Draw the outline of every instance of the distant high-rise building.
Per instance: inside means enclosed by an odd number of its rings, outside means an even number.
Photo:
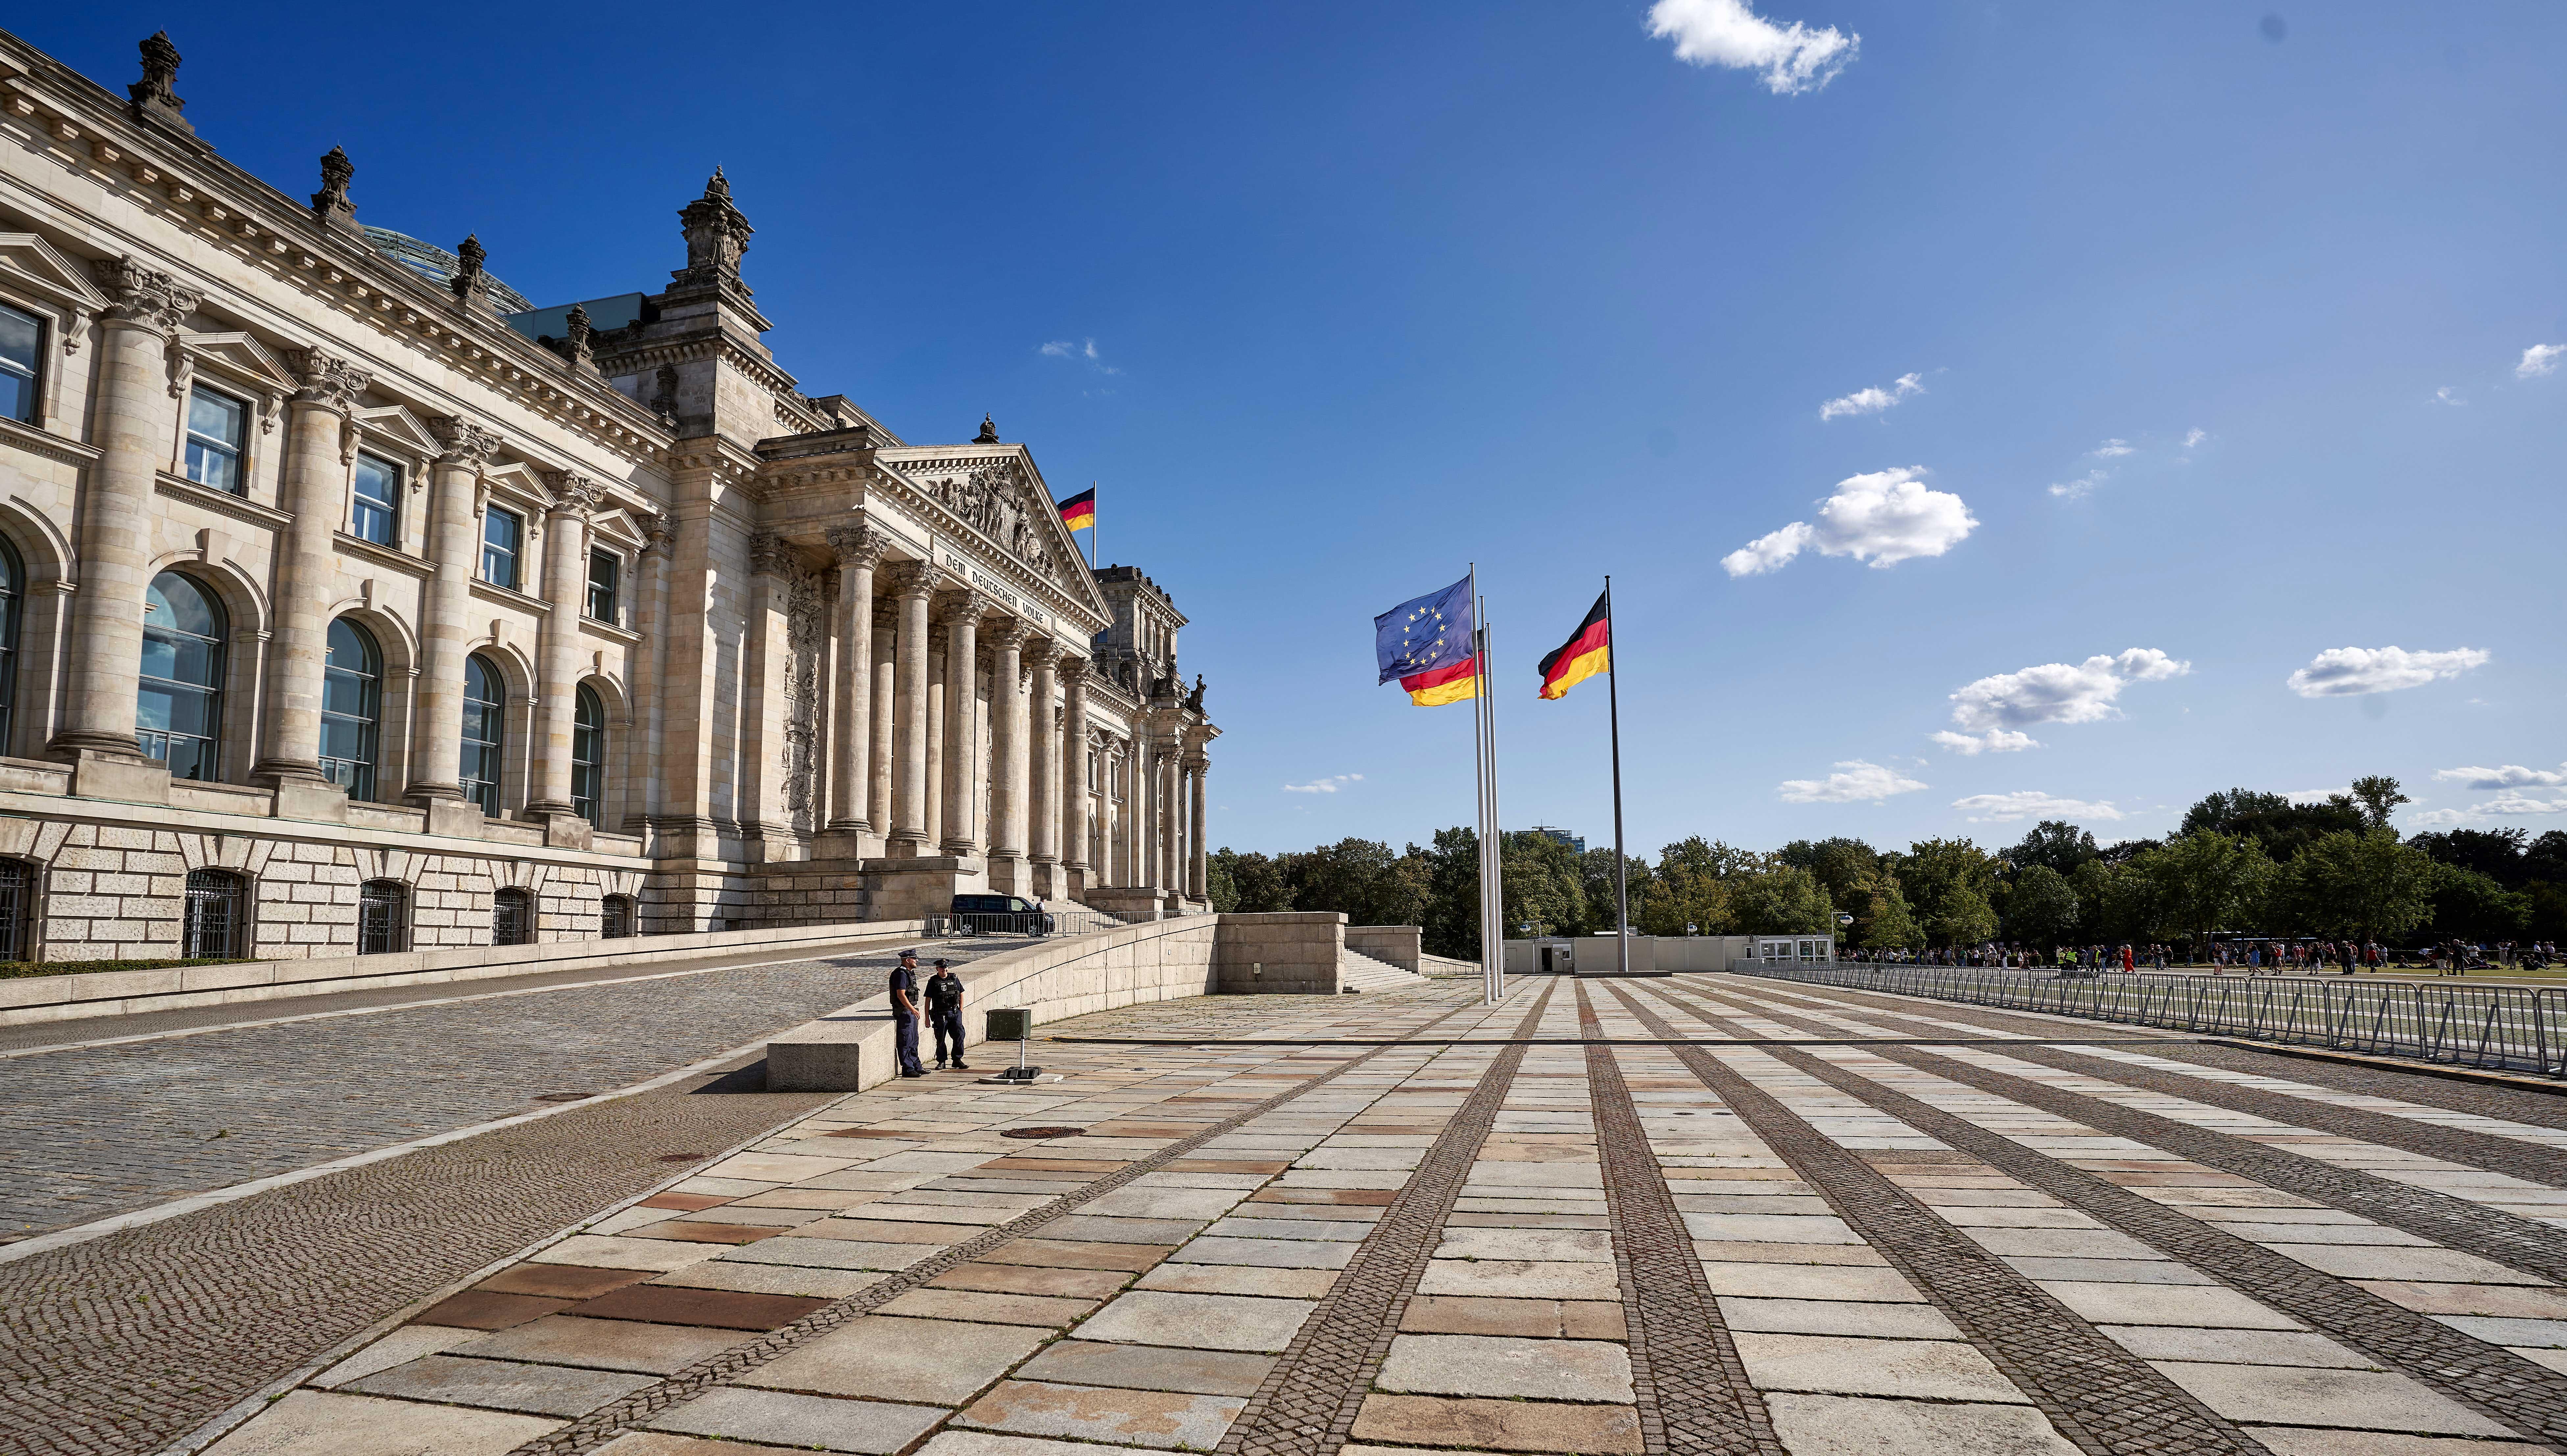
[[[1568,830],[1552,826],[1535,826],[1525,832],[1540,834],[1569,847],[1574,852],[1582,855],[1586,849],[1585,840]]]

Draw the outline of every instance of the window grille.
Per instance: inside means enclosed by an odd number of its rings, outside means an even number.
[[[187,959],[240,957],[246,944],[246,910],[245,881],[237,874],[219,870],[190,870],[185,882],[181,953]]]
[[[504,946],[531,944],[534,940],[534,914],[531,896],[525,890],[504,888],[495,892],[493,908],[493,945]]]
[[[30,933],[34,884],[30,864],[17,860],[0,860],[0,961],[21,962],[33,959],[33,945]]]
[[[407,949],[407,887],[400,881],[374,880],[363,883],[360,892],[358,931],[358,954],[365,955],[397,953]]]
[[[628,896],[615,895],[604,898],[601,916],[601,937],[607,939],[629,938],[634,936],[634,903]]]

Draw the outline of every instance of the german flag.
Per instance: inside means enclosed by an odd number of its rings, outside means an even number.
[[[1448,666],[1402,678],[1399,683],[1410,695],[1415,706],[1441,706],[1476,698],[1478,694],[1477,657],[1473,656]]]
[[[1094,527],[1096,511],[1096,489],[1092,486],[1087,490],[1058,503],[1058,509],[1065,526],[1072,531]]]
[[[1542,676],[1541,698],[1549,700],[1562,698],[1574,685],[1597,673],[1610,671],[1610,617],[1609,592],[1599,597],[1570,639],[1542,660],[1539,669]]]

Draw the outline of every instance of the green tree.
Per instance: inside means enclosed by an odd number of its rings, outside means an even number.
[[[1225,912],[1269,913],[1292,909],[1290,890],[1282,860],[1259,852],[1241,853],[1225,846],[1208,856],[1209,887],[1215,910]]]
[[[2282,899],[2296,919],[2309,930],[2329,936],[2350,935],[2365,941],[2402,935],[2426,921],[2433,913],[2432,893],[2441,870],[2424,854],[2398,841],[2395,831],[2384,827],[2357,833],[2338,831],[2314,840],[2289,864],[2282,883]]]
[[[1915,842],[1894,867],[1898,880],[1929,943],[1966,946],[1995,936],[1998,922],[1992,903],[1997,889],[1996,861],[1970,840],[1933,840]]]
[[[2020,868],[2008,891],[2003,923],[2006,937],[2054,950],[2080,923],[2081,899],[2068,878],[2049,863],[2036,863]]]
[[[1293,909],[1341,911],[1352,925],[1420,925],[1428,897],[1428,875],[1423,859],[1395,855],[1387,844],[1352,837],[1289,857],[1286,872]]]
[[[1610,848],[1589,849],[1578,861],[1582,892],[1594,933],[1612,934],[1616,901],[1615,856]],[[1649,893],[1650,867],[1643,858],[1625,856],[1624,863],[1629,904],[1635,917]]]
[[[2360,808],[2367,827],[2374,830],[2391,829],[2391,816],[2396,807],[2413,801],[2404,793],[2398,778],[2384,775],[2367,775],[2353,780],[2348,795]]]
[[[1857,944],[1865,948],[1921,950],[1926,944],[1924,932],[1917,923],[1894,872],[1884,866],[1874,875],[1867,900],[1855,909]]]
[[[2431,893],[2432,904],[2431,927],[2437,935],[2457,936],[2475,942],[2499,941],[2519,935],[2533,908],[2530,895],[2506,890],[2492,875],[2443,863],[2436,867]]]
[[[2145,875],[2168,923],[2189,934],[2196,959],[2205,954],[2211,932],[2236,926],[2262,910],[2277,869],[2259,841],[2250,836],[2200,829],[2178,835],[2135,860],[2132,868]]]
[[[1421,923],[1426,953],[1476,962],[1481,955],[1479,840],[1475,829],[1466,826],[1437,830],[1430,847],[1422,851],[1412,844],[1410,853],[1424,858],[1428,890],[1427,903]]]
[[[1576,852],[1545,835],[1516,831],[1507,833],[1501,841],[1505,923],[1510,935],[1522,934],[1518,927],[1531,924],[1550,936],[1572,936],[1586,933],[1593,918],[1585,899]]]
[[[1833,901],[1840,906],[1859,904],[1868,898],[1870,883],[1877,874],[1881,856],[1862,840],[1843,836],[1818,841],[1798,840],[1786,845],[1777,855],[1782,862],[1810,871],[1829,892]]]
[[[2186,836],[2203,831],[2257,838],[2269,858],[2285,861],[2295,856],[2303,846],[2327,832],[2367,828],[2363,812],[2348,795],[2334,795],[2326,802],[2296,805],[2285,795],[2236,787],[2205,796],[2188,810],[2177,835]]]
[[[2081,864],[2100,858],[2100,852],[2091,833],[2066,821],[2044,820],[2037,823],[2016,846],[2005,852],[2004,857],[2019,869],[2043,865],[2064,877],[2073,875]]]
[[[1730,882],[1730,909],[1737,932],[1743,934],[1811,934],[1836,931],[1835,908],[1826,890],[1811,871],[1777,861]]]
[[[1732,933],[1729,880],[1753,862],[1753,855],[1695,836],[1663,847],[1658,864],[1649,877],[1646,898],[1634,900],[1634,919],[1638,929],[1649,935],[1683,936],[1689,926],[1702,935]]]

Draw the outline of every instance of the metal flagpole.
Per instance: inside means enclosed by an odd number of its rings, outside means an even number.
[[[1488,960],[1490,984],[1488,996],[1492,1005],[1505,997],[1502,854],[1503,836],[1495,729],[1495,697],[1491,676],[1490,628],[1486,620],[1484,602],[1475,614],[1479,635],[1480,704],[1486,747],[1487,780],[1485,794],[1489,836],[1482,842],[1483,918],[1485,941],[1497,950]]]
[[[1090,534],[1089,551],[1091,574],[1095,570],[1098,558],[1097,541],[1099,532],[1095,518],[1091,520],[1089,530]],[[1097,489],[1097,482],[1091,479],[1091,494]]]
[[[1618,975],[1629,975],[1628,956],[1629,925],[1627,905],[1627,866],[1623,843],[1623,813],[1618,741],[1618,675],[1619,645],[1614,627],[1609,574],[1604,577],[1604,596],[1607,636],[1608,718],[1611,747],[1611,771],[1614,806],[1615,880],[1617,910],[1616,939]]]
[[[1479,562],[1471,562],[1471,669],[1478,677],[1471,685],[1471,791],[1476,799],[1476,818],[1479,824],[1479,1000],[1492,1003],[1497,997],[1497,976],[1492,969],[1492,947],[1489,943],[1489,734],[1481,728],[1481,712],[1490,690],[1486,664],[1479,656]]]

